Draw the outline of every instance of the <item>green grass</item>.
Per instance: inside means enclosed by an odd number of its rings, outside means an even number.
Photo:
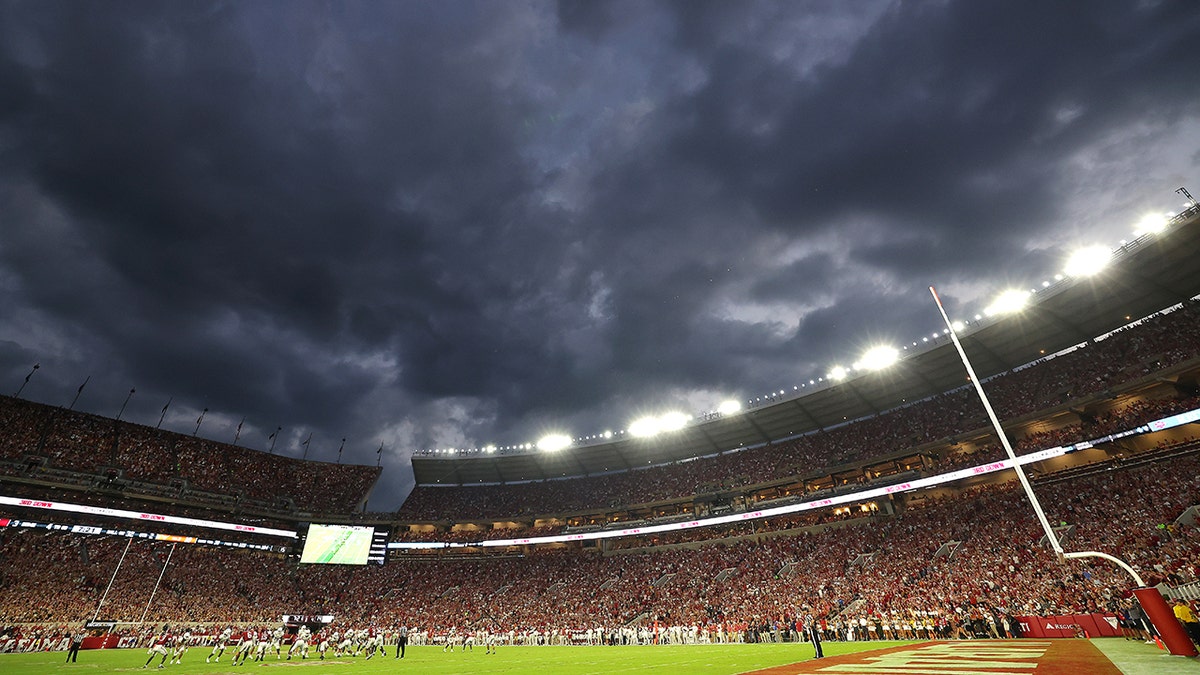
[[[208,675],[254,672],[305,675],[324,673],[362,674],[411,672],[426,675],[469,673],[473,675],[501,674],[574,675],[598,675],[612,673],[687,673],[691,675],[729,675],[807,660],[813,656],[813,649],[806,644],[761,644],[757,645],[709,645],[621,647],[501,647],[498,654],[488,656],[481,647],[465,652],[443,653],[441,647],[409,647],[402,662],[395,659],[393,651],[385,659],[377,656],[368,662],[361,658],[293,661],[276,661],[272,655],[267,662],[234,667],[227,662],[230,657],[228,650],[221,663],[205,664],[210,648],[191,648],[181,665],[169,665],[162,671],[175,675],[201,674]],[[140,671],[148,656],[145,649],[131,650],[81,651],[77,664],[64,664],[65,652],[0,655],[0,671],[5,675],[43,675],[63,673],[119,673],[155,671],[159,658],[145,671]],[[825,654],[829,656],[910,644],[906,642],[873,642],[869,643],[823,643]]]
[[[1126,675],[1200,675],[1200,662],[1191,658],[1173,656],[1153,645],[1146,645],[1140,641],[1130,641],[1114,638],[1090,640],[1093,644]]]

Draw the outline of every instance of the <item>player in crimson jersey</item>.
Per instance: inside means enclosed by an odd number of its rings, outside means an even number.
[[[165,668],[165,663],[169,655],[168,645],[172,643],[174,639],[165,626],[163,631],[155,637],[148,651],[149,657],[147,661],[143,666],[143,670],[148,667],[155,657],[161,656],[162,658],[157,668],[161,669]]]
[[[236,646],[233,658],[233,665],[244,665],[245,661],[250,657],[256,648],[257,644],[257,633],[251,629],[244,632]]]

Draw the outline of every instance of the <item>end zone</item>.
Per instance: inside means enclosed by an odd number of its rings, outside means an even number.
[[[953,674],[1004,675],[1080,675],[1121,675],[1121,671],[1088,641],[1080,639],[1053,640],[938,641],[826,658],[756,671],[746,675],[790,675],[821,673],[829,675],[860,674],[948,675]]]

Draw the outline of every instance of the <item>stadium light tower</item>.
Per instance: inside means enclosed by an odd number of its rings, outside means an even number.
[[[1020,311],[1028,302],[1029,292],[1015,289],[1002,292],[984,311],[985,315],[989,316],[1006,314]]]
[[[657,435],[661,429],[659,420],[654,417],[643,417],[631,423],[628,430],[630,434],[635,437],[646,438]]]
[[[734,400],[727,400],[722,402],[721,402],[717,409],[718,412],[723,415],[731,415],[739,412],[742,408],[741,402]]]
[[[662,415],[659,419],[659,428],[663,431],[673,431],[681,429],[687,424],[690,419],[688,415],[677,411],[673,411]]]
[[[856,369],[875,370],[881,370],[895,364],[899,359],[899,351],[893,347],[884,345],[871,348],[864,353],[860,360],[853,364]]]
[[[564,434],[550,434],[541,438],[537,443],[537,448],[545,452],[553,452],[561,450],[568,447],[572,444],[571,438]]]
[[[1163,215],[1151,213],[1142,217],[1135,226],[1134,233],[1138,235],[1151,234],[1156,234],[1164,231],[1167,225],[1167,220]]]
[[[1112,252],[1107,248],[1101,245],[1095,245],[1078,249],[1069,256],[1064,271],[1068,275],[1074,277],[1088,277],[1096,275],[1106,267],[1112,258]]]

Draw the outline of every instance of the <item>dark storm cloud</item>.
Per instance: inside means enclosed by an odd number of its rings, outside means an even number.
[[[669,405],[699,412],[727,395],[749,396],[813,378],[873,342],[903,343],[936,328],[925,287],[937,283],[955,311],[977,311],[987,292],[1051,275],[1062,250],[1083,233],[1112,244],[1143,211],[1176,205],[1169,191],[1195,174],[1198,140],[1189,38],[1200,26],[1197,12],[1185,3],[1091,3],[1085,9],[1017,3],[811,3],[591,2],[533,3],[6,3],[0,6],[0,310],[0,373],[14,391],[35,361],[43,364],[25,395],[64,405],[91,374],[81,408],[111,416],[136,384],[127,418],[154,424],[171,397],[166,425],[189,433],[205,407],[204,433],[225,439],[245,415],[247,444],[261,448],[278,425],[284,427],[279,449],[293,454],[311,431],[314,455],[328,460],[347,436],[347,460],[370,463],[381,440],[394,467],[419,447],[522,443],[551,428],[586,434],[622,427],[638,413]],[[412,479],[390,468],[373,506],[393,503]]]
[[[947,234],[972,232],[958,241],[967,255],[990,250],[1018,231],[1033,232],[1053,218],[1055,174],[1063,157],[1100,132],[1131,119],[1178,116],[1195,100],[1179,87],[1189,68],[1182,36],[1196,24],[1195,13],[1169,8],[1139,11],[1126,4],[1093,5],[1082,15],[1065,7],[1029,6],[1025,12],[1012,3],[913,3],[896,6],[885,13],[844,63],[822,67],[803,80],[745,40],[729,48],[720,39],[693,46],[714,73],[704,90],[680,103],[680,118],[690,112],[696,124],[675,142],[686,158],[718,176],[719,185],[736,185],[765,212],[792,229],[818,225],[851,209],[884,212],[906,230],[928,228]],[[1057,113],[1077,107],[1079,116],[1060,130]],[[770,133],[758,136],[754,124],[769,125]]]

